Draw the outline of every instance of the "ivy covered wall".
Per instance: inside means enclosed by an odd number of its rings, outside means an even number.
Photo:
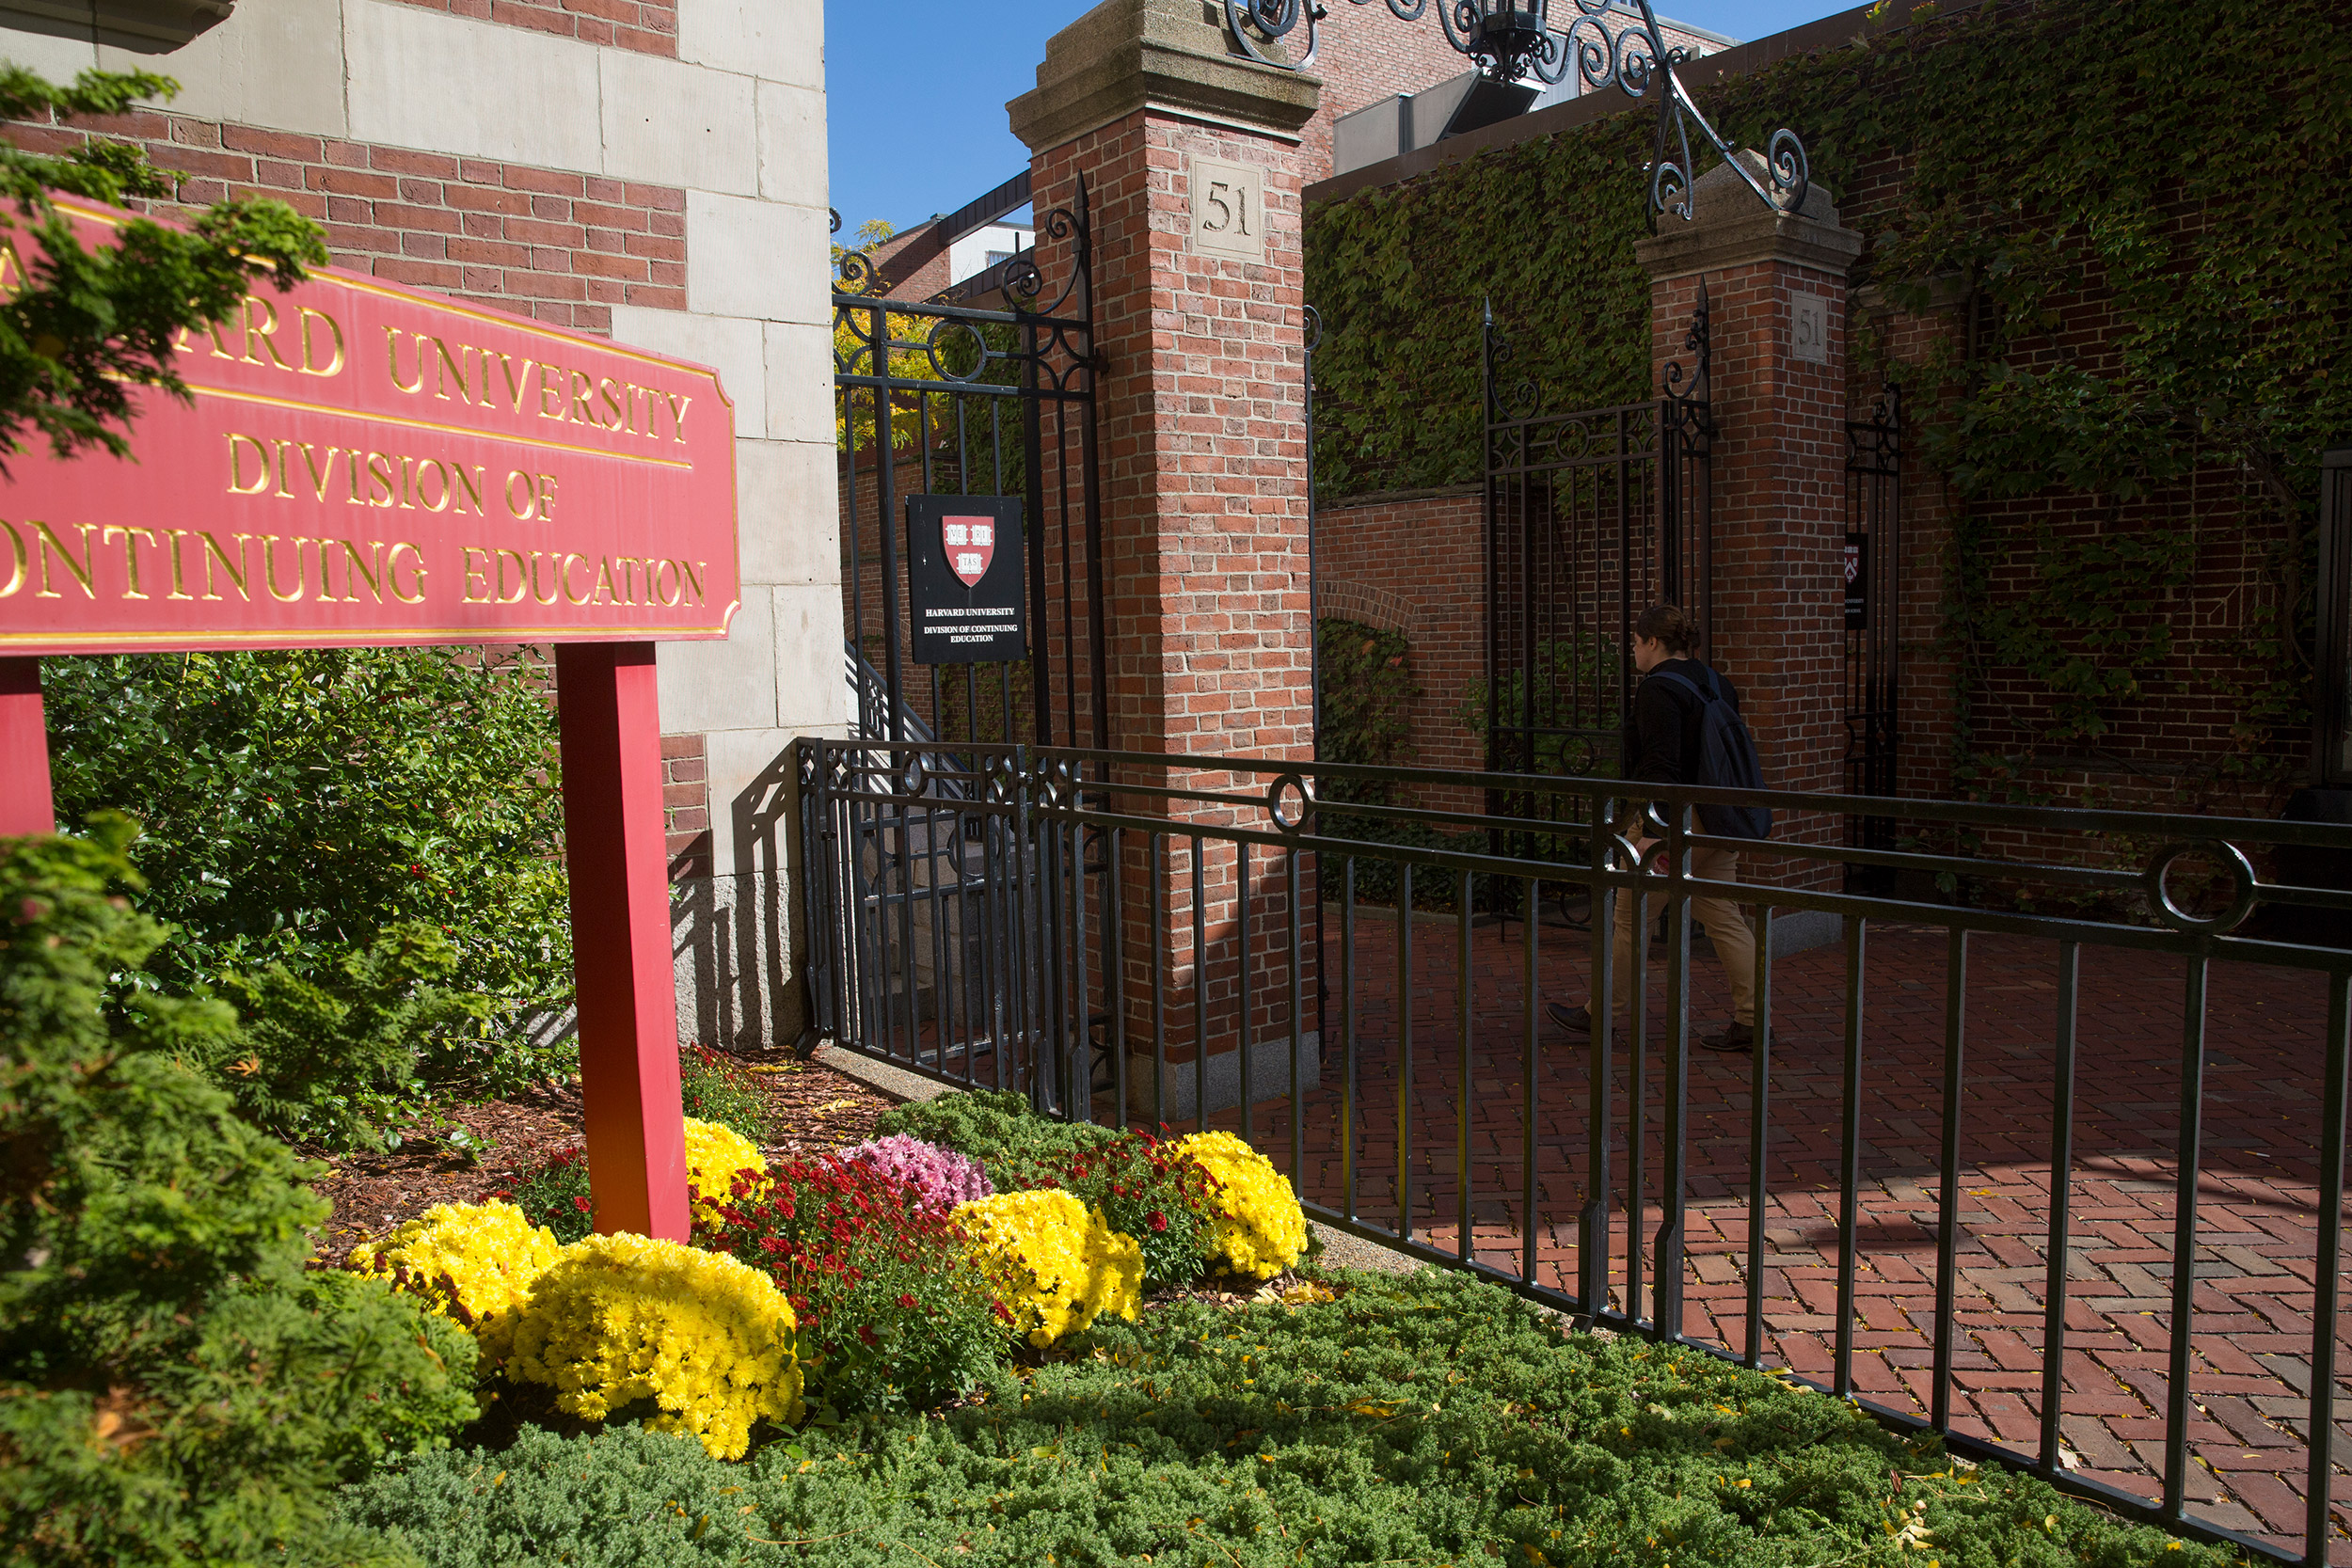
[[[2308,755],[2312,537],[2318,452],[2352,440],[2352,45],[2336,0],[2292,0],[2234,11],[2223,32],[2194,9],[2102,0],[2000,0],[1943,14],[1923,5],[1904,25],[1700,91],[1726,134],[1756,146],[1778,124],[1800,129],[1846,223],[1865,233],[1851,364],[1857,406],[1885,378],[1908,393],[1907,549],[1916,565],[1903,632],[1921,702],[1906,745],[1906,789],[2259,807],[2296,780]],[[1631,253],[1642,235],[1652,116],[1638,109],[1309,210],[1308,295],[1327,323],[1317,356],[1317,473],[1326,499],[1479,478],[1478,322],[1486,300],[1562,407],[1651,396],[1647,284]]]

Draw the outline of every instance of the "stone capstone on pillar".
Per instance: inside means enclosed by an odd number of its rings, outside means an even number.
[[[1799,211],[1784,212],[1767,205],[1726,162],[1697,180],[1691,190],[1692,216],[1686,220],[1670,214],[1660,218],[1656,236],[1635,244],[1636,260],[1656,282],[1766,261],[1804,265],[1843,277],[1862,250],[1862,235],[1843,226],[1828,189],[1813,182]],[[1740,161],[1769,188],[1771,175],[1760,154],[1742,150]]]
[[[1107,0],[1050,39],[1045,61],[1036,69],[1037,87],[1007,103],[1012,133],[1038,153],[1150,105],[1213,121],[1229,121],[1257,133],[1294,137],[1316,110],[1321,84],[1311,75],[1263,66],[1240,55],[1224,29],[1222,7],[1212,0]]]

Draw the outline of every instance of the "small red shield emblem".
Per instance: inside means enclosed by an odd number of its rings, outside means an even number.
[[[994,549],[994,520],[992,516],[946,515],[942,518],[943,546],[947,563],[958,578],[968,587],[976,586],[988,570]]]

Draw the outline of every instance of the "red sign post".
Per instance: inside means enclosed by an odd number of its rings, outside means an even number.
[[[37,660],[58,654],[470,642],[555,642],[586,1132],[601,1227],[682,1240],[688,1230],[653,642],[724,637],[739,600],[732,410],[712,372],[328,269],[289,292],[257,291],[236,320],[182,340],[177,366],[195,395],[193,407],[151,391],[135,395],[135,460],[18,453],[0,490],[0,834],[55,831]],[[0,292],[16,289],[35,257],[23,230],[0,248]],[[120,214],[62,201],[88,245],[106,244]]]

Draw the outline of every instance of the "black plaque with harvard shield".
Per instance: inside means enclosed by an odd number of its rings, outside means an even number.
[[[906,499],[910,610],[913,620],[912,651],[915,662],[933,665],[1018,659],[1027,657],[1025,618],[1025,589],[1021,501],[1012,498],[916,495]]]

